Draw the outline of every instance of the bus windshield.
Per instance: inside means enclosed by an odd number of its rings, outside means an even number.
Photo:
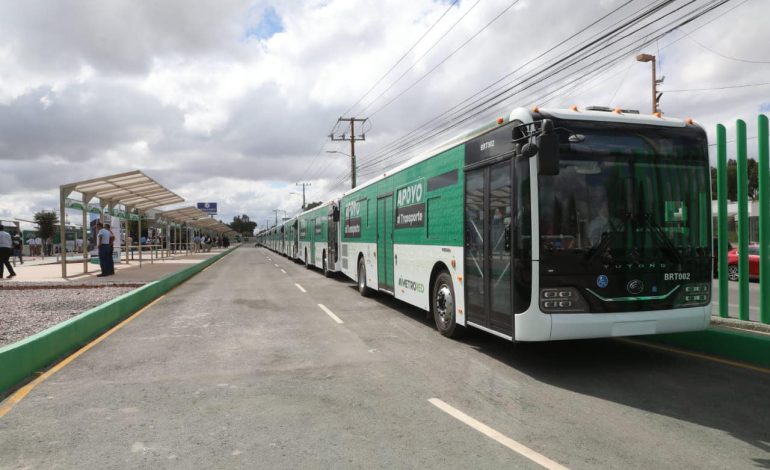
[[[557,129],[560,139],[560,170],[558,175],[539,177],[540,259],[549,272],[578,272],[612,264],[647,263],[653,261],[681,265],[688,260],[710,256],[711,205],[706,140],[702,130],[695,128],[668,128],[600,123],[558,122]]]

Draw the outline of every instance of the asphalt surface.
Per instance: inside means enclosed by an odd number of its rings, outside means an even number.
[[[0,468],[542,468],[531,460],[454,418],[428,401],[437,398],[510,439],[569,468],[770,468],[770,374],[615,340],[514,344],[477,332],[458,342],[441,337],[420,311],[385,297],[361,298],[350,281],[326,278],[265,249],[240,248],[175,290],[37,387],[0,420]],[[344,323],[337,322],[318,306],[322,304]]]

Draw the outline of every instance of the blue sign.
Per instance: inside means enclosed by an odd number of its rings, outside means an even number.
[[[605,275],[599,275],[597,278],[596,282],[598,287],[601,288],[606,288],[609,282],[608,277]]]
[[[216,215],[217,213],[217,203],[215,202],[198,202],[197,204],[197,208],[205,213],[209,215]]]

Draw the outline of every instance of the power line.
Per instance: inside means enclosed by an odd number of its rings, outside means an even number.
[[[666,90],[660,90],[661,92],[670,93],[685,92],[706,91],[710,91],[730,89],[751,87],[766,86],[770,85],[770,81],[765,83],[747,84],[740,85],[726,86],[717,87],[701,88],[686,89]]]
[[[427,72],[411,84],[404,90],[383,105],[378,108],[369,115],[374,116],[380,111],[385,108],[398,99],[428,76],[436,70],[459,51],[481,34],[485,30],[500,18],[521,0],[514,0],[483,27],[469,38],[432,68]]]
[[[541,68],[520,79],[516,82],[510,82],[487,95],[480,101],[463,106],[451,116],[419,135],[414,135],[420,128],[410,133],[412,136],[405,142],[396,141],[388,146],[387,150],[381,151],[381,160],[387,158],[389,154],[400,151],[404,151],[425,140],[425,135],[431,133],[428,138],[437,136],[479,114],[479,106],[486,105],[481,111],[488,109],[534,85],[534,81],[539,78],[551,78],[583,59],[595,55],[596,51],[590,52],[591,47],[603,46],[602,41],[611,41],[613,35],[658,12],[674,0],[668,0],[653,6],[646,10],[642,9],[620,21],[615,23],[612,30],[584,43],[575,51],[570,51],[560,54],[551,64]],[[447,122],[451,123],[443,129],[439,127]],[[555,73],[551,69],[557,66],[561,66]],[[569,58],[576,58],[570,64]],[[575,54],[585,54],[585,58],[580,56]],[[524,88],[514,91],[518,86]],[[667,16],[672,14],[676,11],[665,14]],[[560,65],[566,61],[567,65]],[[644,25],[640,29],[650,25]],[[525,67],[521,66],[517,71]],[[425,128],[424,124],[421,128]]]
[[[534,81],[538,76],[548,72],[547,78],[551,78],[585,60],[590,59],[600,51],[604,50],[607,43],[617,43],[618,39],[612,36],[625,29],[630,25],[638,23],[641,16],[637,16],[614,30],[601,36],[581,48],[578,52],[585,52],[582,57],[578,57],[562,66],[555,72],[548,70],[565,61],[565,57],[522,80],[517,85],[522,85],[528,81]],[[697,8],[681,15],[663,27],[656,30],[658,31],[647,35],[655,34],[653,41],[669,33],[676,27],[688,24],[726,3],[729,0],[722,0],[712,2],[702,7]],[[426,138],[437,136],[479,114],[484,111],[493,107],[520,93],[526,88],[530,88],[534,85],[531,83],[522,89],[509,93],[516,85],[509,87],[501,93],[492,98],[503,97],[491,102],[489,98],[483,103],[491,103],[479,111],[477,106],[469,117],[466,110],[454,122],[442,129],[438,129]],[[379,161],[383,162],[388,156],[398,151],[405,152],[417,146],[423,146],[426,139],[425,134],[433,132],[429,129],[427,132],[413,138],[411,143],[403,144],[381,154]],[[660,17],[622,37],[619,39],[626,39],[642,29],[650,26],[694,3],[692,1],[664,14]],[[659,11],[672,2],[664,2],[642,13],[641,18],[649,17],[650,15]],[[617,54],[601,66],[605,68],[615,60],[619,59],[625,51],[621,50],[621,55]],[[639,46],[637,42],[623,47],[632,49]],[[574,57],[576,53],[570,51],[566,57]],[[595,50],[590,52],[592,45]],[[604,59],[611,55],[605,54]],[[417,138],[420,142],[414,143]],[[377,160],[369,163],[378,163]],[[601,70],[600,67],[593,70]],[[675,25],[673,29],[669,27]]]
[[[377,87],[415,48],[433,29],[449,12],[460,0],[454,0],[441,15],[423,34],[380,78],[373,84],[369,90],[364,93],[357,101],[341,114],[346,115]]]
[[[570,51],[561,54],[562,58],[546,67],[541,67],[540,72],[532,72],[529,77],[525,77],[516,82],[509,82],[490,92],[473,102],[474,98],[489,90],[503,80],[514,75],[532,63],[558,48],[569,40],[581,34],[597,23],[595,22],[586,28],[571,36],[545,52],[523,64],[513,71],[486,88],[459,103],[449,110],[439,115],[443,118],[429,120],[411,132],[380,149],[380,154],[403,149],[405,140],[407,143],[422,140],[425,134],[439,128],[444,123],[448,122],[472,110],[474,106],[482,105],[496,99],[520,85],[553,67],[567,59],[571,55],[575,53]],[[625,19],[615,23],[612,27],[623,21],[627,22],[622,26],[627,26],[658,10],[673,0],[667,0],[640,15],[629,15]],[[603,38],[603,36],[577,51],[580,52]],[[431,124],[434,125],[423,134],[417,133]],[[643,11],[645,9],[639,9],[635,14]]]
[[[408,68],[398,77],[384,90],[379,94],[361,110],[360,110],[358,114],[362,114],[374,103],[378,100],[394,86],[410,71],[429,53],[465,18],[480,2],[482,0],[477,0],[447,31],[422,54],[419,58],[414,61],[412,65]]]
[[[762,64],[770,64],[770,61],[751,60],[747,59],[738,58],[726,55],[707,46],[698,41],[690,35],[687,35],[686,37],[702,48],[716,55],[726,59],[745,63]]]

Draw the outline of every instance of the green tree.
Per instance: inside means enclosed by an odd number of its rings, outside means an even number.
[[[748,185],[748,195],[749,199],[756,200],[758,196],[758,163],[756,159],[749,158],[747,161]],[[728,200],[733,201],[737,201],[737,161],[733,159],[729,159],[727,163],[727,192]],[[715,167],[711,167],[712,189],[712,199],[716,200],[717,196],[717,171]]]
[[[251,222],[248,215],[243,214],[239,216],[235,216],[230,224],[228,224],[233,230],[241,234],[248,236],[252,236],[253,232],[257,225],[256,222]]]
[[[323,201],[319,201],[315,202],[307,203],[304,208],[305,211],[312,209],[319,206],[323,204]]]
[[[55,227],[59,222],[56,212],[43,210],[34,214],[34,221],[38,224],[39,230],[39,237],[43,240],[53,236],[55,232]]]

